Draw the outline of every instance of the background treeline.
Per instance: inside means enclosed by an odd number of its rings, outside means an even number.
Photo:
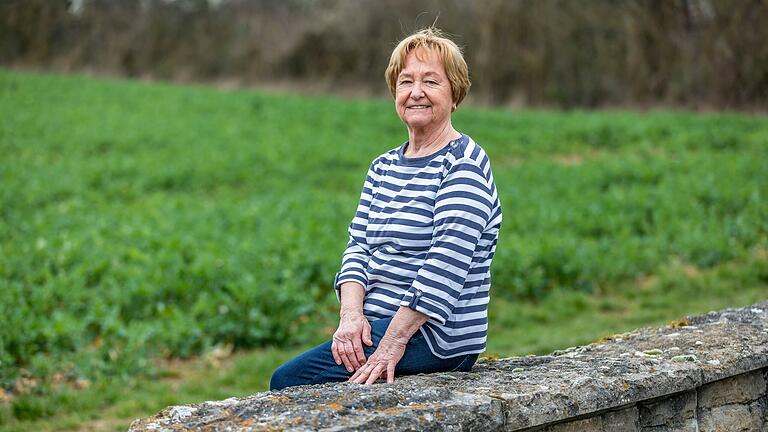
[[[284,0],[280,1],[260,0],[5,0],[0,3],[0,64],[4,66],[86,72],[179,81],[224,82],[236,85],[280,85],[368,95],[385,95],[382,75],[392,47],[403,35],[435,22],[465,47],[474,83],[471,97],[479,103],[572,107],[665,105],[693,108],[738,109],[765,109],[768,95],[768,3],[764,0],[626,0],[622,1],[460,0]]]

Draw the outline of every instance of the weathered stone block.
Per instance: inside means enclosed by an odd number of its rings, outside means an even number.
[[[768,368],[764,368],[766,369],[763,369],[763,378],[766,383],[768,383]],[[765,396],[768,396],[768,389],[766,389]],[[766,329],[766,332],[768,332],[768,329]]]
[[[699,391],[699,399],[698,403],[699,407],[708,408],[738,403],[748,403],[756,400],[766,394],[766,382],[763,370],[759,370],[708,384],[703,386]]]
[[[637,407],[633,406],[632,407],[614,411],[610,411],[587,418],[565,422],[538,428],[530,429],[529,432],[640,432],[639,417]]]
[[[694,390],[652,402],[640,404],[639,410],[640,418],[640,426],[644,428],[657,426],[674,427],[680,427],[688,423],[688,420],[695,418],[697,402],[697,395],[695,390]]]
[[[638,408],[633,406],[633,407],[617,411],[613,411],[603,414],[603,432],[619,431],[624,432],[640,432],[639,413]]]
[[[680,423],[676,423],[673,425],[654,426],[646,427],[641,428],[641,432],[700,432],[698,426],[697,420],[695,418],[693,419],[686,420]]]
[[[766,426],[763,405],[759,400],[750,404],[737,404],[725,405],[712,408],[703,408],[698,410],[699,428],[699,432],[745,432],[766,431]]]
[[[539,429],[540,432],[641,432],[639,421],[639,415],[637,407],[633,406],[632,407],[615,411],[611,411],[592,417],[558,424]]]
[[[603,420],[599,417],[590,418],[564,423],[547,427],[541,430],[541,432],[603,432]]]

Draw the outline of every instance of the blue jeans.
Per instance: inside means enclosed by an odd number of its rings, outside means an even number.
[[[331,341],[328,341],[290,360],[281,366],[273,373],[270,384],[270,390],[277,390],[292,386],[347,381],[353,373],[347,371],[344,365],[337,365],[331,353]],[[424,373],[456,371],[470,372],[479,354],[462,355],[442,360],[431,352],[421,331],[417,331],[408,342],[404,355],[397,365],[395,371],[396,376]],[[371,336],[374,346],[363,345],[366,358],[370,357],[374,352],[390,323],[392,318],[371,320]]]

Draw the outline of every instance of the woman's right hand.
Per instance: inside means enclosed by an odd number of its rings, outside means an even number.
[[[342,313],[340,320],[339,327],[333,335],[331,349],[333,357],[337,364],[343,364],[349,372],[353,372],[360,368],[366,361],[362,343],[364,343],[368,346],[374,345],[371,339],[371,325],[361,312],[352,312],[350,313]]]

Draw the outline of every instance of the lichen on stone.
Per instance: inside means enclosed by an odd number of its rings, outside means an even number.
[[[694,355],[690,354],[685,354],[687,355],[679,355],[675,356],[670,359],[673,362],[696,362],[698,358]]]

